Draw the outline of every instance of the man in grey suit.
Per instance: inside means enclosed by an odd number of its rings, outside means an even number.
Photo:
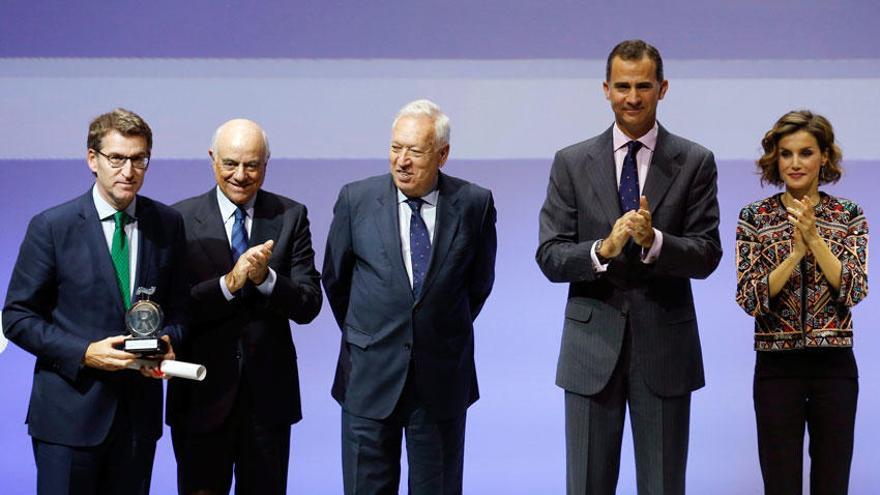
[[[402,432],[406,435],[410,493],[428,495],[461,494],[466,410],[479,397],[475,370],[473,324],[493,286],[496,245],[495,212],[491,191],[439,171],[449,155],[449,120],[432,101],[418,100],[402,108],[393,124],[390,151],[390,173],[344,185],[336,203],[325,254],[322,283],[343,336],[332,396],[342,405],[342,457],[345,494],[381,494],[398,493]]]
[[[560,150],[555,156],[545,202],[540,214],[540,243],[535,260],[550,281],[570,283],[556,383],[565,390],[567,489],[568,494],[612,494],[616,491],[625,409],[629,406],[633,434],[639,494],[684,494],[691,392],[704,385],[703,367],[690,279],[708,277],[721,259],[715,161],[711,152],[699,145],[672,134],[656,122],[656,108],[669,86],[662,73],[662,60],[657,49],[638,39],[619,43],[609,55],[603,89],[615,115],[615,124],[598,136]]]

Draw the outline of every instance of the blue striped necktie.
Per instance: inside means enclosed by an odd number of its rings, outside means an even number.
[[[235,218],[232,230],[231,239],[231,243],[233,262],[234,264],[238,259],[248,248],[248,236],[245,224],[245,220],[247,216],[246,212],[241,208],[237,208],[235,211]]]
[[[412,287],[412,291],[415,298],[419,295],[426,275],[431,254],[431,245],[430,236],[425,223],[420,214],[420,210],[425,201],[419,198],[414,199],[407,199],[406,202],[412,211],[410,222],[410,253],[413,276]]]
[[[622,212],[626,212],[639,209],[640,199],[638,173],[636,161],[636,155],[643,144],[638,141],[628,141],[627,146],[628,150],[622,166],[619,189],[619,199]]]

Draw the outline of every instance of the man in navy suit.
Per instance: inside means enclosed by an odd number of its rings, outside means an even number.
[[[152,372],[142,369],[140,374],[125,369],[137,356],[117,349],[125,338],[125,314],[136,296],[137,288],[156,288],[150,299],[162,306],[165,315],[161,338],[171,345],[165,359],[174,358],[173,349],[181,340],[186,287],[182,272],[182,257],[185,247],[183,223],[178,212],[138,194],[149,163],[152,141],[151,128],[137,115],[121,108],[95,118],[89,127],[87,162],[97,181],[86,194],[38,214],[30,222],[11,279],[2,318],[7,338],[37,357],[27,421],[37,468],[38,494],[148,494],[155,446],[162,431],[162,385]]]
[[[186,269],[191,289],[191,333],[178,351],[180,359],[205,364],[211,372],[203,382],[173,381],[169,384],[168,416],[178,467],[179,493],[229,493],[234,471],[237,493],[282,494],[286,492],[291,425],[302,419],[296,357],[289,320],[305,325],[319,313],[322,299],[305,205],[262,189],[270,154],[268,141],[262,128],[251,120],[233,119],[217,128],[209,152],[217,185],[205,193],[173,205],[184,217],[187,241]]]
[[[620,42],[608,55],[604,91],[615,116],[615,123],[602,134],[559,151],[552,166],[546,199],[540,214],[540,242],[535,259],[550,281],[570,283],[556,381],[565,391],[567,490],[568,495],[612,495],[616,492],[625,412],[629,406],[635,451],[638,494],[684,494],[691,392],[705,385],[702,358],[690,279],[708,277],[721,259],[715,161],[709,149],[672,134],[656,122],[656,110],[668,87],[658,49],[638,39]]]
[[[495,212],[491,191],[439,172],[449,155],[449,120],[433,102],[420,99],[405,106],[394,120],[390,150],[390,173],[345,185],[339,194],[327,242],[322,279],[333,313],[343,333],[332,396],[342,405],[342,455],[345,494],[375,494],[398,493],[402,431],[406,436],[410,494],[460,494],[462,490],[463,457],[466,410],[478,397],[474,360],[473,324],[493,286],[496,245]]]

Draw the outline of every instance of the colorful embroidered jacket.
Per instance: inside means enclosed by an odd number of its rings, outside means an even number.
[[[820,237],[825,240],[842,265],[840,289],[835,291],[829,284],[809,251],[775,298],[769,298],[769,273],[789,255],[792,248],[793,225],[789,222],[779,194],[748,205],[741,210],[736,231],[737,302],[746,312],[755,317],[755,349],[759,351],[777,351],[793,349],[852,346],[852,326],[850,309],[867,295],[868,224],[861,209],[855,202],[821,193],[820,203],[815,208],[816,225]]]

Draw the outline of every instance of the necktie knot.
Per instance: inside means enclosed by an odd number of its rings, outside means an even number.
[[[422,206],[425,201],[420,198],[410,198],[405,201],[414,213],[419,213]]]
[[[244,220],[247,216],[246,212],[241,207],[237,207],[234,213],[236,223],[237,222],[243,222]]]
[[[130,221],[131,217],[124,211],[116,211],[113,216],[116,228],[124,228]]]
[[[638,152],[643,145],[640,141],[634,140],[632,140],[627,143],[627,153],[630,154],[634,154]]]

